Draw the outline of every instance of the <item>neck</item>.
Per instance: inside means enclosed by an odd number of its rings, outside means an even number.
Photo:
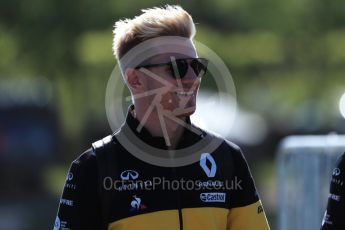
[[[165,115],[164,115],[155,109],[147,116],[146,114],[147,108],[145,110],[135,107],[135,110],[132,111],[132,115],[150,132],[152,136],[159,137],[163,137],[167,143],[167,145],[174,149],[177,145],[183,134],[184,127],[171,119]],[[183,123],[186,122],[186,117],[174,117],[177,119],[181,120]]]

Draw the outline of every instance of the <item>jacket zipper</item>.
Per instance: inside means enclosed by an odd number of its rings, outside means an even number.
[[[181,195],[179,189],[177,191],[177,204],[178,208],[179,224],[180,228],[178,229],[183,230],[183,218],[182,214],[181,201]],[[177,178],[176,168],[174,167],[172,168],[173,174],[174,179],[178,179]]]
[[[179,214],[179,218],[180,230],[183,230],[183,222],[182,211],[180,207],[178,210]]]

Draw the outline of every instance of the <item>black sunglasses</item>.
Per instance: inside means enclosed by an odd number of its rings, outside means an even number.
[[[178,59],[172,60],[166,63],[142,65],[135,67],[135,69],[144,68],[149,68],[163,66],[167,65],[170,69],[172,75],[175,79],[179,78],[183,79],[188,71],[188,68],[190,65],[194,72],[198,77],[202,77],[206,72],[207,70],[208,60],[204,58],[184,58],[182,59]],[[178,76],[176,72],[175,74],[174,67],[174,66],[176,62],[176,67],[178,71]]]

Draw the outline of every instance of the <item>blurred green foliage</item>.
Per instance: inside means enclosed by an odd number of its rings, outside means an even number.
[[[197,41],[203,43],[217,53],[229,67],[235,82],[239,105],[248,111],[260,114],[267,122],[269,130],[284,135],[292,133],[319,133],[332,131],[345,132],[345,125],[338,108],[339,99],[345,91],[345,0],[292,0],[288,1],[274,0],[209,0],[167,1],[149,0],[143,1],[125,0],[106,0],[102,1],[82,0],[69,1],[65,0],[54,1],[34,0],[30,1],[16,0],[0,0],[0,82],[12,79],[40,79],[44,77],[51,81],[54,91],[54,99],[52,103],[59,120],[63,142],[64,162],[51,165],[46,169],[42,179],[47,190],[56,196],[60,193],[66,174],[68,162],[83,150],[82,144],[90,133],[91,127],[100,129],[107,127],[104,104],[106,84],[116,63],[112,53],[112,30],[115,21],[128,17],[133,17],[140,13],[140,9],[168,4],[180,4],[192,15],[197,25]],[[274,195],[275,178],[273,164],[269,161],[262,163],[255,161],[254,169],[265,204],[271,209],[275,205],[269,201]],[[203,88],[214,89],[214,80],[204,79]],[[260,149],[256,148],[255,152],[272,151],[273,147]],[[261,161],[264,156],[260,155]]]
[[[271,128],[281,128],[286,123],[293,122],[297,126],[311,123],[307,115],[314,113],[317,128],[335,128],[339,114],[337,107],[339,98],[345,90],[345,2],[340,0],[329,1],[323,0],[297,0],[285,1],[267,0],[257,1],[253,0],[175,1],[160,1],[156,0],[140,1],[129,0],[125,1],[109,0],[99,2],[88,0],[66,1],[50,1],[36,0],[32,1],[2,0],[0,10],[0,77],[4,79],[11,78],[31,78],[43,75],[52,81],[55,89],[55,104],[65,134],[72,138],[80,136],[90,122],[104,122],[105,118],[104,99],[105,87],[110,74],[116,63],[111,50],[113,24],[116,20],[137,15],[142,8],[179,3],[194,16],[198,31],[196,39],[209,47],[221,56],[230,69],[235,80],[240,105],[250,110],[260,113],[266,118],[271,120]]]

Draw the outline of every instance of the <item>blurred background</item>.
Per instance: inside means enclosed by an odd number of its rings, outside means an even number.
[[[156,0],[136,1],[107,0],[100,2],[88,0],[32,1],[0,0],[0,229],[49,229],[53,227],[60,196],[70,162],[90,146],[92,142],[111,133],[105,113],[104,100],[107,81],[116,63],[111,50],[113,25],[115,21],[127,17],[132,17],[140,13],[140,9],[167,4],[180,4],[192,15],[198,26],[196,40],[206,45],[218,54],[230,69],[237,91],[238,110],[235,127],[227,137],[242,147],[253,174],[273,230],[277,221],[276,154],[280,141],[290,134],[321,134],[336,133],[341,134],[345,132],[345,97],[341,99],[345,91],[345,1],[305,0],[278,1],[274,0],[218,0],[160,1]],[[215,87],[206,79],[202,84],[202,90],[212,91]]]

